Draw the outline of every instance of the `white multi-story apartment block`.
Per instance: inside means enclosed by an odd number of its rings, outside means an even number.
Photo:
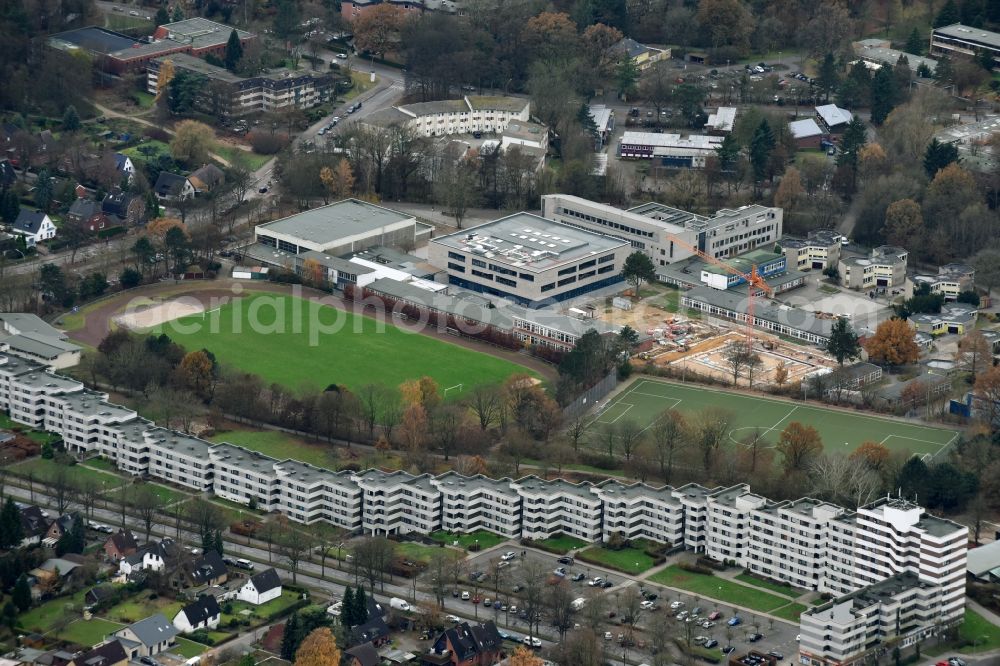
[[[800,628],[800,664],[808,666],[848,666],[872,663],[871,657],[885,649],[884,644],[890,639],[902,649],[935,632],[948,623],[939,616],[937,598],[940,592],[939,587],[924,581],[914,574],[906,571],[884,579],[875,584],[810,609],[801,615]]]
[[[763,245],[771,245],[782,236],[782,208],[767,207],[754,204],[735,209],[723,209],[708,217],[676,209],[654,202],[645,204],[626,210],[564,194],[542,195],[542,216],[562,223],[611,236],[629,242],[633,248],[645,252],[658,267],[689,258],[694,254],[683,246],[675,243],[674,238],[715,258],[737,255]]]
[[[602,535],[601,498],[592,491],[593,487],[587,483],[573,484],[561,479],[546,481],[532,475],[518,480],[513,484],[522,498],[522,536],[531,539],[545,539],[557,534],[566,534],[590,542],[598,541]]]
[[[442,529],[454,532],[470,532],[478,530],[486,530],[511,538],[519,538],[521,533],[521,497],[513,487],[509,478],[493,479],[480,475],[470,477],[450,472],[432,479],[432,484],[439,489],[442,501],[441,522]]]
[[[156,428],[142,432],[149,451],[149,474],[201,492],[213,490],[213,462],[210,458],[210,451],[212,444],[198,438],[162,428]]]
[[[748,543],[742,564],[752,572],[765,577],[788,582],[795,587],[815,590],[821,587],[824,569],[825,537],[828,522],[845,511],[842,507],[808,498],[777,503],[768,502],[763,506],[750,511],[748,525]]]
[[[310,524],[320,521],[325,521],[350,531],[360,529],[362,525],[361,512],[362,507],[361,490],[350,478],[351,472],[338,473],[293,460],[285,460],[275,464],[274,468],[278,482],[277,510],[298,522]]]
[[[928,515],[919,505],[904,499],[886,498],[858,509],[855,539],[855,588],[871,585],[897,573],[909,571],[918,575],[921,580],[938,585],[941,591],[935,602],[945,620],[960,618],[963,611],[968,532],[966,528],[953,522]]]
[[[229,444],[216,444],[153,425],[130,410],[108,403],[104,394],[85,390],[81,383],[46,371],[41,365],[0,352],[0,410],[7,410],[15,421],[62,434],[68,451],[79,456],[102,455],[133,475],[147,474],[202,492],[213,492],[232,501],[280,511],[299,523],[326,521],[349,530],[373,534],[428,533],[441,529],[460,532],[484,529],[512,538],[545,539],[561,533],[592,542],[609,539],[617,534],[677,545],[743,566],[762,576],[817,591],[852,596],[850,604],[837,603],[809,612],[850,639],[831,653],[824,627],[808,653],[817,666],[843,662],[855,648],[853,616],[870,616],[869,605],[856,605],[886,580],[911,575],[918,585],[904,585],[889,595],[919,627],[953,624],[963,617],[967,530],[958,524],[931,516],[911,501],[888,497],[853,511],[808,498],[775,503],[751,492],[747,484],[711,489],[692,484],[677,488],[608,482],[598,485],[527,477],[515,480],[445,474],[437,477],[375,470],[336,473],[292,460],[281,461]],[[933,590],[933,619],[919,604]],[[879,613],[891,602],[882,600]]]
[[[362,122],[376,126],[398,125],[407,128],[422,137],[433,137],[480,132],[502,134],[513,121],[527,122],[530,117],[530,101],[524,98],[495,96],[467,96],[459,100],[448,100],[412,103],[379,110],[367,116]]]
[[[681,504],[673,495],[673,489],[669,487],[654,488],[643,484],[626,485],[616,481],[607,481],[593,488],[593,492],[603,501],[603,517],[602,540],[608,542],[616,533],[627,539],[647,539],[657,542],[678,545],[684,542],[684,512]]]
[[[213,492],[222,498],[245,505],[253,504],[262,510],[269,512],[278,508],[279,500],[279,487],[278,476],[275,470],[276,459],[241,447],[223,443],[212,447],[209,452],[209,459],[214,472]]]
[[[362,529],[366,534],[402,534],[410,532],[429,533],[439,529],[440,520],[441,492],[431,481],[430,475],[415,476],[401,471],[392,473],[372,469],[355,474],[352,478],[362,491],[363,502]]]

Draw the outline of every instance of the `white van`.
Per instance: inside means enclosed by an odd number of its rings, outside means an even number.
[[[401,611],[405,612],[409,612],[411,609],[410,605],[403,599],[394,597],[390,599],[390,606],[392,609]]]

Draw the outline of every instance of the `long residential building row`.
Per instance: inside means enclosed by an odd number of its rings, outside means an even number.
[[[616,534],[679,546],[742,566],[760,575],[799,587],[843,595],[908,571],[936,589],[936,603],[945,619],[960,618],[963,609],[967,530],[956,523],[931,516],[907,500],[888,497],[854,511],[815,499],[775,502],[753,493],[746,484],[712,489],[695,484],[675,488],[613,482],[575,484],[561,479],[468,477],[452,472],[437,476],[371,470],[334,472],[294,460],[279,460],[227,443],[216,444],[160,427],[125,408],[109,403],[106,395],[88,390],[80,382],[52,373],[39,363],[0,353],[0,409],[7,410],[15,421],[61,434],[69,452],[82,457],[101,455],[132,475],[147,474],[201,492],[210,492],[232,501],[286,514],[291,519],[308,525],[323,520],[348,530],[374,534],[429,533],[436,530],[467,532],[483,529],[511,538],[541,539],[564,533],[589,542],[606,541]]]

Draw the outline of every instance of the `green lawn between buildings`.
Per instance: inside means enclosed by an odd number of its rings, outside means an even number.
[[[741,573],[734,578],[736,580],[746,584],[768,590],[777,594],[794,598],[799,596],[799,592],[789,586],[785,586],[756,577],[746,573]]]
[[[624,572],[631,575],[636,575],[644,572],[653,567],[655,562],[652,557],[639,548],[629,547],[618,550],[613,550],[595,545],[577,554],[577,558],[585,562],[604,566]]]
[[[580,539],[566,535],[561,535],[536,542],[545,549],[564,554],[569,552],[589,545],[589,543]]]
[[[488,549],[501,543],[507,540],[507,538],[497,534],[483,530],[467,533],[459,533],[443,531],[438,531],[431,534],[430,538],[436,541],[450,545],[457,541],[460,547],[467,549],[478,543],[480,550]]]
[[[649,581],[684,590],[700,596],[762,612],[770,612],[789,604],[789,599],[765,592],[758,588],[751,587],[715,576],[695,573],[683,570],[678,565],[671,565],[651,576]]]
[[[295,388],[305,381],[322,388],[330,384],[345,385],[353,391],[372,383],[394,388],[403,382],[426,375],[432,377],[441,389],[456,388],[447,397],[457,398],[477,384],[499,383],[513,374],[536,374],[523,366],[499,358],[385,324],[312,301],[274,294],[253,294],[208,313],[186,317],[164,325],[162,331],[189,350],[205,348],[213,352],[221,363],[260,375],[264,380]]]

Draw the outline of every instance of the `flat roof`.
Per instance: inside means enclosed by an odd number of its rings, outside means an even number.
[[[473,110],[494,110],[514,112],[522,112],[531,102],[527,99],[510,96],[473,96],[469,95],[465,99]]]
[[[922,63],[933,73],[937,65],[937,60],[891,48],[887,46],[885,40],[873,39],[866,39],[855,42],[853,46],[856,55],[873,61],[892,66],[896,64],[901,56],[905,56],[908,65],[911,70],[916,71]]]
[[[782,324],[801,331],[805,331],[821,337],[830,338],[833,320],[817,318],[812,312],[783,305],[775,305],[763,298],[758,298],[755,302],[754,317],[763,320]],[[694,288],[682,294],[682,298],[686,298],[742,314],[747,313],[747,295],[733,290],[718,290],[707,286]]]
[[[602,500],[590,490],[594,487],[589,482],[571,483],[561,478],[545,480],[532,475],[519,479],[515,483],[518,487],[530,491],[560,492],[572,495],[592,503],[598,503]]]
[[[166,448],[185,455],[208,461],[209,451],[214,444],[193,436],[160,427],[155,427],[145,431],[147,438],[160,448]]]
[[[1000,48],[1000,33],[993,32],[965,25],[960,23],[956,23],[945,27],[934,28],[934,33],[962,40],[979,42],[986,45],[996,48]]]
[[[108,55],[136,47],[143,43],[126,35],[96,26],[89,26],[54,34],[49,37],[49,42],[53,47],[63,50],[71,50],[76,48],[103,55]]]
[[[184,44],[189,44],[198,49],[225,44],[234,30],[241,40],[254,37],[253,33],[201,17],[195,17],[161,25],[156,30],[157,36],[165,32],[168,38],[173,41]]]
[[[706,126],[719,131],[731,131],[733,128],[737,111],[736,107],[719,107],[716,112],[709,115]]]
[[[347,237],[374,232],[385,226],[410,220],[415,221],[413,216],[387,208],[355,199],[346,199],[281,219],[256,227],[255,233],[271,231],[320,245],[332,245]]]
[[[653,487],[643,483],[625,484],[616,480],[610,479],[595,486],[601,493],[612,496],[622,496],[631,499],[643,499],[654,495],[658,499],[679,506],[679,501],[673,495],[674,490],[671,486]]]
[[[49,359],[54,359],[65,353],[81,352],[81,347],[58,338],[45,335],[26,333],[0,338],[0,343],[7,346],[13,351]]]
[[[974,575],[979,576],[1000,566],[1000,541],[996,541],[974,548],[968,549],[967,562],[967,570]]]
[[[237,83],[247,80],[243,77],[238,76],[223,67],[213,65],[202,59],[185,53],[176,53],[157,58],[155,61],[160,64],[166,61],[172,62],[174,66],[180,68],[201,74],[216,80],[231,83]]]
[[[842,124],[846,124],[850,122],[852,118],[852,114],[849,110],[840,108],[835,104],[830,104],[816,106],[815,110],[827,125],[831,127]]]
[[[441,488],[442,492],[463,489],[487,490],[495,492],[500,492],[516,496],[516,492],[511,486],[512,480],[508,478],[495,479],[481,475],[465,476],[453,471],[449,471],[434,478],[435,483],[446,488]]]
[[[718,136],[693,134],[685,136],[674,133],[665,133],[626,131],[621,140],[621,144],[651,146],[658,148],[663,148],[684,150],[713,151],[722,144],[723,138]]]
[[[491,325],[504,330],[509,330],[512,326],[512,319],[497,308],[491,308],[475,301],[450,295],[432,292],[412,284],[389,278],[379,278],[367,285],[367,289],[438,311],[469,320]]]
[[[617,250],[624,246],[629,246],[627,242],[544,218],[530,213],[521,212],[487,223],[430,240],[445,247],[466,252],[487,261],[499,262],[526,271],[543,271],[564,263]]]

